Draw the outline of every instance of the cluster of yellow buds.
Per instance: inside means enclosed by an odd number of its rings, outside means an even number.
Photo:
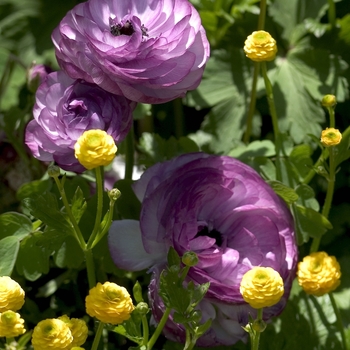
[[[16,311],[20,309],[23,306],[25,293],[19,284],[8,276],[1,276],[0,279],[0,337],[4,337],[9,338],[15,337],[25,333],[27,331],[24,327],[24,321]]]
[[[89,291],[89,295],[85,299],[87,312],[91,317],[95,317],[103,323],[119,324],[130,318],[131,313],[135,308],[131,299],[130,295],[126,289],[114,283],[106,282],[103,284],[99,283]]]
[[[242,295],[244,300],[252,307],[256,309],[260,309],[265,307],[269,307],[279,302],[284,293],[284,283],[279,273],[270,267],[253,267],[252,269],[245,273],[241,281],[240,288],[240,292]]]
[[[34,350],[64,350],[81,349],[80,345],[84,344],[88,335],[88,328],[84,320],[74,318],[70,318],[65,315],[58,318],[44,320],[39,322],[34,329],[32,336],[32,343]]]
[[[304,258],[300,263],[299,261],[297,275],[299,284],[304,290],[308,294],[316,296],[321,296],[334,290],[340,285],[340,281],[341,273],[339,264],[334,256],[330,256],[325,252],[314,252]]]
[[[97,129],[93,129],[84,132],[78,139],[74,147],[75,151],[75,156],[79,161],[85,168],[90,170],[96,168],[100,166],[105,166],[110,164],[113,160],[115,156],[117,151],[117,147],[115,144],[114,139],[103,130]]]

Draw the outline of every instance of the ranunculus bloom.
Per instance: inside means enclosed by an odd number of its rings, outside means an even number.
[[[47,75],[53,72],[52,68],[46,65],[40,64],[33,64],[29,69],[27,73],[27,85],[29,90],[33,92],[35,92],[39,85],[46,79]]]
[[[244,51],[247,57],[254,61],[258,62],[265,61],[271,61],[275,58],[277,51],[277,47],[275,39],[273,39],[269,33],[261,30],[259,31],[255,31],[250,35],[246,39],[244,47]]]
[[[184,95],[186,91],[196,89],[201,79],[205,64],[209,56],[209,45],[198,13],[188,0],[91,0],[84,3],[79,4],[67,13],[51,36],[56,48],[56,57],[61,67],[73,78],[80,78],[98,85],[102,88],[112,93],[125,96],[134,101],[146,103],[163,103]]]
[[[337,145],[341,142],[342,138],[342,134],[341,133],[338,129],[332,128],[326,128],[326,129],[322,131],[320,140],[322,144],[326,147],[336,146]]]
[[[0,276],[0,313],[10,310],[15,311],[19,310],[23,305],[25,301],[25,292],[18,283],[8,276]]]
[[[159,274],[166,264],[167,252],[171,245],[181,257],[189,249],[198,255],[199,261],[197,265],[189,269],[188,278],[196,283],[210,282],[210,287],[204,299],[199,305],[205,322],[210,317],[213,321],[211,329],[199,339],[198,345],[210,346],[222,344],[229,345],[246,338],[246,332],[241,328],[248,323],[248,313],[255,317],[256,311],[245,302],[240,292],[240,283],[243,275],[255,266],[271,267],[281,275],[286,290],[279,303],[264,309],[264,319],[267,320],[279,314],[285,306],[295,274],[297,255],[292,216],[285,204],[252,168],[230,157],[209,155],[202,153],[184,154],[167,162],[157,164],[149,168],[134,185],[134,191],[142,203],[140,221],[130,220],[115,221],[111,227],[109,235],[109,246],[114,263],[122,269],[137,270],[153,267],[153,276],[149,290],[150,302],[155,320],[159,321],[165,308],[158,294]],[[164,330],[167,337],[177,341],[184,340],[184,329],[169,319]]]
[[[136,104],[121,96],[116,96],[105,91],[94,84],[87,83],[82,80],[73,80],[62,71],[49,74],[43,84],[41,84],[36,93],[36,103],[33,110],[34,119],[30,121],[26,129],[25,142],[35,157],[42,161],[54,161],[64,170],[79,172],[83,172],[85,169],[74,156],[74,146],[77,140],[86,130],[99,129],[106,131],[108,135],[112,136],[116,144],[124,139],[132,124],[132,112]]]
[[[335,256],[330,256],[325,252],[315,252],[303,258],[303,261],[298,263],[298,270],[297,272],[299,285],[303,288],[306,293],[317,296],[321,296],[335,290],[340,284],[340,279],[341,275],[340,266]]]
[[[255,267],[243,275],[240,286],[240,291],[245,301],[251,305],[252,307],[257,309],[269,307],[277,303],[281,298],[284,293],[284,288],[283,281],[281,277],[278,272],[273,269],[269,267]]]

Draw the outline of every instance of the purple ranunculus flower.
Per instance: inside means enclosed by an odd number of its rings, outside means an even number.
[[[195,89],[199,85],[206,62],[209,56],[209,45],[198,13],[188,0],[90,0],[76,6],[66,15],[52,34],[52,39],[56,48],[56,57],[61,67],[73,78],[80,78],[98,85],[102,88],[112,93],[125,96],[134,101],[145,103],[163,103],[179,97],[183,97],[186,91]]]
[[[168,250],[171,245],[181,256],[187,251],[195,251],[200,259],[198,265],[190,269],[188,278],[196,283],[210,282],[210,288],[200,305],[204,321],[211,317],[213,321],[211,329],[199,339],[198,346],[230,345],[246,337],[247,333],[241,328],[248,323],[248,314],[256,315],[256,311],[245,303],[239,291],[240,284],[243,274],[255,266],[272,267],[280,273],[285,285],[285,293],[280,302],[274,306],[264,309],[264,319],[267,320],[279,314],[285,306],[295,274],[297,259],[297,251],[292,217],[286,205],[256,171],[239,161],[227,156],[218,156],[201,153],[194,153],[180,156],[164,163],[157,164],[149,168],[134,185],[134,191],[142,203],[140,221],[128,220],[114,221],[109,234],[109,245],[112,258],[118,267],[134,271],[152,267],[153,276],[149,289],[150,302],[155,320],[159,321],[164,310],[164,306],[158,294],[159,275],[165,265]],[[169,320],[165,328],[165,336],[178,342],[184,339],[184,331],[182,327]]]
[[[104,130],[113,137],[116,143],[120,142],[124,139],[132,124],[132,112],[136,104],[125,98],[108,93],[94,84],[88,83],[82,80],[73,80],[62,71],[58,71],[48,75],[45,80],[39,87],[36,93],[36,101],[33,111],[34,119],[27,125],[25,136],[25,142],[31,151],[34,157],[42,161],[55,161],[63,170],[82,172],[86,169],[79,163],[74,154],[74,144],[84,131],[92,129],[99,129]]]

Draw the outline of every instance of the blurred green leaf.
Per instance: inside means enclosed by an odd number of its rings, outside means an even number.
[[[28,235],[32,232],[32,223],[30,219],[24,215],[16,212],[8,212],[0,215],[0,239],[9,236],[16,236],[18,240],[22,239]]]
[[[0,276],[11,276],[17,257],[18,252],[20,244],[19,238],[15,236],[9,236],[0,240]]]
[[[84,261],[84,255],[82,250],[75,238],[72,236],[66,236],[63,243],[59,248],[53,255],[54,260],[57,266],[61,268],[68,268],[72,269],[73,268],[78,269]]]

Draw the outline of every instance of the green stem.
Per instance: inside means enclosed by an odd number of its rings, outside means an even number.
[[[61,182],[58,177],[59,176],[54,176],[54,179],[59,191],[68,216],[74,229],[74,236],[79,244],[83,252],[86,248],[86,244],[80,229],[72,213],[71,208],[67,199],[64,188],[61,183]]]
[[[98,244],[98,243],[104,236],[108,231],[112,223],[113,219],[114,205],[115,203],[116,202],[111,200],[110,203],[110,207],[108,212],[108,216],[105,225],[102,230],[91,243],[91,249]]]
[[[131,180],[132,178],[134,162],[134,133],[133,126],[132,126],[126,138],[126,144],[125,165],[125,171],[124,178],[127,179]]]
[[[335,116],[334,107],[328,107],[327,109],[329,114],[330,120],[330,128],[334,128],[335,126]]]
[[[261,0],[260,3],[260,12],[258,22],[258,30],[260,30],[264,29],[265,23],[266,13],[266,9],[267,5],[266,4],[266,0]]]
[[[337,305],[333,294],[331,291],[330,293],[328,293],[334,312],[336,316],[337,322],[337,326],[340,332],[342,340],[343,346],[343,350],[348,350],[346,338],[344,330],[344,327],[341,321],[341,316]]]
[[[327,191],[325,200],[324,205],[322,211],[322,215],[327,218],[329,214],[332,202],[334,192],[335,182],[335,160],[334,147],[330,147],[329,150],[329,175]],[[310,253],[318,251],[321,239],[321,237],[316,237],[318,238],[314,238],[310,249]]]
[[[246,130],[243,138],[243,142],[246,144],[250,143],[249,142],[250,137],[252,128],[252,123],[255,110],[256,102],[256,90],[258,78],[260,67],[260,63],[258,62],[254,62],[254,68],[252,84],[250,99],[250,101],[247,118]]]
[[[93,258],[93,254],[91,249],[85,249],[84,252],[86,264],[87,273],[88,277],[89,289],[91,289],[96,286],[96,281],[95,268]]]
[[[328,0],[328,6],[329,4],[328,13],[328,20],[331,26],[331,28],[335,28],[336,24],[336,11],[335,4],[333,0]]]
[[[151,350],[154,345],[156,341],[160,335],[167,321],[171,311],[171,308],[167,307],[156,329],[152,336],[147,345],[147,350]]]
[[[324,161],[328,158],[328,154],[324,151],[323,151],[316,162],[313,167],[302,181],[303,184],[308,184],[316,174],[316,170],[315,169],[322,165]]]
[[[253,338],[252,339],[251,349],[254,350],[258,350],[259,348],[260,334],[262,333],[259,331],[255,331],[255,334]],[[263,310],[263,308],[257,310],[257,320],[260,321],[262,320]]]
[[[149,339],[149,330],[148,321],[146,315],[144,315],[142,316],[142,320],[143,338],[142,345],[146,347]]]
[[[103,330],[104,326],[104,324],[103,322],[99,322],[99,325],[97,330],[95,336],[92,346],[91,350],[97,350]]]
[[[186,339],[185,344],[183,350],[190,350],[192,349],[194,345],[192,341],[191,340],[191,336],[190,332],[187,327],[186,330]]]
[[[97,208],[95,222],[93,230],[91,235],[90,236],[87,244],[87,248],[90,249],[92,248],[92,244],[94,241],[99,231],[100,226],[102,218],[103,204],[103,177],[102,175],[103,167],[97,167],[95,170],[96,177],[96,181],[97,203]]]

